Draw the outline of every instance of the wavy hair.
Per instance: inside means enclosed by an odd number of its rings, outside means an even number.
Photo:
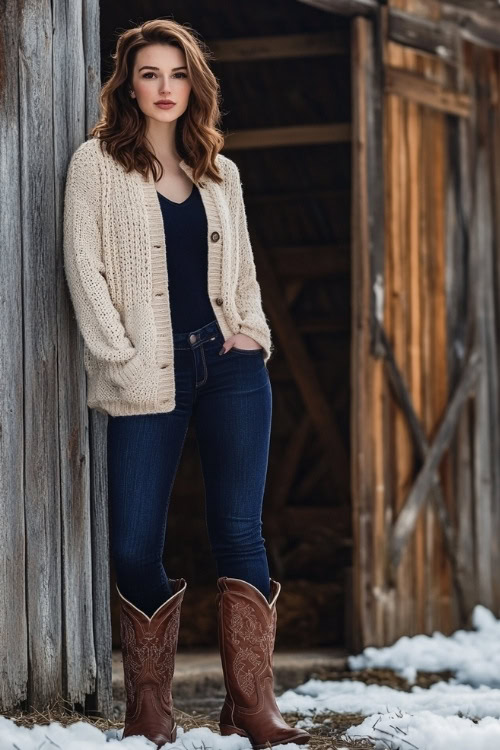
[[[135,60],[138,50],[150,44],[167,44],[178,47],[184,52],[188,73],[192,86],[186,111],[177,119],[175,135],[176,148],[181,157],[193,170],[193,178],[196,183],[205,176],[221,184],[222,177],[215,163],[215,158],[224,145],[224,136],[218,128],[221,118],[220,105],[221,95],[218,80],[209,68],[208,61],[213,58],[211,51],[192,29],[173,20],[156,19],[145,22],[139,26],[126,30],[119,35],[115,52],[111,56],[114,61],[112,74],[100,90],[100,119],[88,135],[99,138],[102,151],[105,144],[107,152],[129,172],[135,169],[146,178],[151,170],[157,182],[164,173],[160,162],[147,146],[146,131],[146,119],[135,100],[129,96]]]

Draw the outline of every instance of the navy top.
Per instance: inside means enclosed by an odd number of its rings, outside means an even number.
[[[203,202],[198,187],[193,183],[192,191],[188,198],[180,204],[167,198],[157,191],[163,217],[167,255],[168,286],[173,333],[189,332],[197,329],[214,320],[215,316],[208,294],[208,224]]]

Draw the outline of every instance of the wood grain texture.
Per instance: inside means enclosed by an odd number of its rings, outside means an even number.
[[[30,704],[39,705],[63,692],[63,653],[61,646],[63,635],[62,608],[63,584],[61,576],[62,540],[59,471],[60,457],[58,440],[57,313],[54,285],[57,278],[57,253],[54,220],[55,211],[52,71],[52,21],[51,2],[24,2],[20,13],[19,68],[19,104],[21,179],[20,207],[22,219],[22,281],[24,389],[24,502],[26,522],[26,560],[28,640],[30,670],[27,699]]]
[[[364,18],[355,18],[352,28],[353,133],[352,277],[351,420],[352,439],[351,464],[353,536],[354,546],[354,585],[352,609],[352,620],[354,624],[353,646],[377,642],[377,602],[373,595],[376,574],[374,544],[375,538],[373,504],[374,460],[372,431],[374,403],[371,395],[374,367],[374,361],[370,354],[371,344],[371,271],[372,225],[370,213],[374,208],[370,203],[372,188],[369,184],[370,141],[369,123],[373,121],[373,112],[369,111],[373,98],[369,89],[372,84],[375,61],[375,43],[372,24]]]
[[[3,210],[0,225],[0,294],[2,302],[2,324],[0,328],[0,339],[3,355],[0,361],[1,388],[0,393],[1,428],[0,433],[0,546],[3,551],[0,565],[1,597],[6,606],[0,607],[0,631],[2,635],[2,679],[0,683],[0,709],[5,713],[19,700],[27,698],[28,666],[28,639],[26,601],[25,552],[26,531],[24,513],[24,477],[25,448],[23,435],[24,425],[23,341],[23,278],[22,235],[23,219],[20,206],[21,182],[21,166],[19,156],[21,136],[18,113],[20,105],[18,93],[18,78],[21,61],[18,52],[20,33],[17,0],[8,0],[2,4],[5,11],[0,29],[0,46],[2,57],[0,68],[0,111],[4,125],[0,138],[0,178],[2,185],[9,185],[10,189],[3,192]]]
[[[111,599],[110,584],[110,569],[108,513],[107,458],[107,417],[93,410],[86,410],[89,414],[90,476],[90,519],[92,574],[92,618],[96,675],[94,689],[86,698],[86,709],[90,712],[106,717],[113,716],[112,681],[112,642],[110,604]],[[87,134],[99,119],[99,94],[101,85],[100,62],[100,13],[98,0],[82,0],[82,17],[86,83],[85,90],[85,127]]]
[[[3,374],[2,403],[2,457],[10,458],[0,473],[11,507],[3,509],[0,535],[7,554],[3,556],[2,595],[9,604],[0,615],[4,645],[2,658],[4,666],[0,700],[4,711],[26,700],[29,707],[42,709],[59,697],[85,711],[88,696],[109,716],[111,708],[111,668],[108,563],[102,493],[98,497],[94,528],[91,511],[89,434],[83,351],[66,288],[62,260],[62,227],[64,188],[67,165],[73,150],[85,139],[88,113],[96,115],[99,74],[98,4],[93,0],[72,2],[9,2],[3,27],[1,108],[12,125],[3,132],[0,150],[0,169],[12,204],[2,225],[2,271],[5,325],[1,331],[11,339],[3,345],[12,355]],[[100,578],[93,592],[93,567]],[[101,671],[97,694],[96,681],[98,667]],[[97,596],[102,586],[108,597]]]

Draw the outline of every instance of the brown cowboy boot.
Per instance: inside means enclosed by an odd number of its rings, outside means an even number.
[[[290,727],[284,720],[277,706],[273,686],[273,656],[276,628],[276,603],[281,587],[279,583],[271,579],[271,600],[270,604],[256,587],[240,579],[224,577],[218,579],[219,592],[217,596],[219,645],[227,695],[220,716],[220,730],[222,735],[237,734],[248,738],[255,750],[283,743],[306,744],[311,736],[303,730]]]
[[[171,689],[177,647],[181,606],[186,587],[186,580],[182,579],[169,579],[174,593],[149,617],[124,597],[116,585],[120,598],[120,627],[126,695],[126,708],[125,725],[122,739],[132,735],[143,735],[160,747],[176,740],[176,725],[173,715],[173,705]]]

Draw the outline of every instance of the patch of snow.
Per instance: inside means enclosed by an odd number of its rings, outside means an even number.
[[[476,686],[487,685],[500,688],[500,621],[484,606],[477,604],[472,613],[472,623],[474,630],[468,631],[460,629],[448,637],[439,632],[435,632],[430,636],[422,634],[413,636],[402,636],[391,646],[380,648],[368,647],[359,655],[348,657],[348,664],[351,670],[381,667],[392,669],[411,683],[415,681],[417,670],[432,672],[447,670],[453,671],[458,682]]]
[[[123,730],[109,730],[105,733],[86,721],[78,721],[66,727],[59,722],[52,722],[48,725],[36,725],[31,728],[17,726],[15,722],[0,715],[0,750],[40,750],[43,746],[43,750],[94,750],[105,747],[115,747],[119,750],[156,750],[156,744],[142,736],[134,736],[120,740]],[[165,748],[184,750],[199,750],[203,747],[212,750],[250,750],[251,745],[248,739],[234,735],[223,737],[207,728],[194,728],[185,732],[179,726],[176,743],[166,743]],[[273,750],[304,750],[304,746],[300,747],[294,743],[276,746]]]
[[[500,718],[500,690],[484,686],[477,688],[452,681],[435,683],[427,689],[415,686],[408,692],[381,685],[369,685],[355,680],[324,681],[312,679],[295,689],[287,691],[277,698],[278,706],[282,712],[294,712],[311,717],[318,713],[330,712],[345,713],[357,713],[368,716],[377,713],[386,713],[397,710],[412,711],[431,711],[438,715],[447,716],[459,713],[463,715],[479,718],[489,716]]]
[[[456,716],[440,716],[430,711],[423,711],[414,715],[406,713],[389,713],[367,717],[360,725],[350,727],[344,734],[353,739],[366,737],[372,740],[376,750],[494,750],[500,747],[500,721],[492,717],[486,717],[475,723],[469,719]]]

